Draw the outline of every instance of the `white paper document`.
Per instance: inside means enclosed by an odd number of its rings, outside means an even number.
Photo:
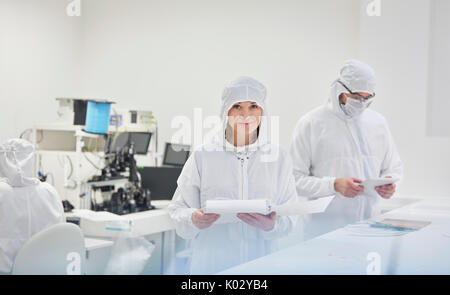
[[[273,211],[269,200],[265,199],[255,199],[253,200],[207,200],[204,210],[205,213],[224,214],[250,213],[258,213],[266,215]]]
[[[332,195],[334,196],[324,197],[320,198],[316,200],[307,201],[306,203],[307,207],[307,213],[309,214],[320,213],[324,212],[334,198],[336,196]]]
[[[364,194],[371,195],[369,196],[377,197],[379,196],[375,189],[375,187],[385,185],[396,183],[399,179],[397,178],[378,178],[374,179],[368,179],[357,185],[365,186],[364,187]]]
[[[274,211],[280,216],[285,216],[320,213],[324,212],[334,197],[335,196],[329,196],[310,201],[299,201],[286,203],[282,205],[272,205],[270,201],[266,199],[242,200],[207,200],[204,210],[205,213],[212,213],[224,215],[234,215],[240,213],[258,213],[266,215]]]

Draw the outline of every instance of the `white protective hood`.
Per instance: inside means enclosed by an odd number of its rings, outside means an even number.
[[[222,126],[217,137],[215,139],[214,143],[228,150],[239,151],[244,150],[251,151],[256,149],[265,147],[270,141],[270,131],[268,122],[269,118],[269,113],[267,109],[266,100],[267,91],[265,86],[263,84],[251,77],[241,76],[229,83],[223,90],[221,101],[221,110],[220,114],[222,119]],[[256,142],[246,147],[233,147],[225,138],[225,132],[228,122],[228,112],[235,103],[249,101],[254,102],[264,110],[261,118],[261,122],[259,128],[259,135]]]
[[[34,154],[34,148],[32,144],[25,140],[21,139],[11,139],[0,145],[0,172],[9,184],[14,187],[22,187],[36,185],[39,183],[38,178],[32,178]]]
[[[340,93],[349,93],[338,81],[342,82],[345,85],[353,92],[360,92],[375,93],[376,80],[375,75],[375,71],[367,64],[357,60],[352,59],[345,62],[339,73],[339,78],[332,83],[328,103],[328,107],[338,116],[342,118],[351,118],[345,114],[340,105],[339,99]]]

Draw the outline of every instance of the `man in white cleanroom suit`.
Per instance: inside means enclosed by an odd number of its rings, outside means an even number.
[[[6,274],[11,272],[15,257],[25,242],[35,234],[41,231],[47,227],[55,224],[65,222],[64,213],[62,203],[57,193],[53,187],[46,183],[41,183],[38,179],[31,177],[33,164],[34,150],[32,144],[22,139],[11,139],[0,145],[0,273]]]
[[[169,206],[170,214],[176,225],[177,234],[185,239],[193,239],[190,274],[211,274],[257,258],[276,250],[276,239],[286,235],[291,232],[297,217],[278,216],[273,212],[269,215],[254,214],[254,216],[234,216],[231,220],[215,214],[203,214],[206,200],[223,199],[245,200],[250,199],[268,199],[278,206],[297,199],[291,163],[288,153],[268,141],[266,94],[266,88],[256,80],[246,77],[240,77],[229,84],[223,91],[221,114],[223,121],[223,126],[215,139],[195,150],[189,158],[178,180],[178,187]],[[232,118],[227,116],[231,110],[241,108],[239,104],[248,104],[253,103],[250,107],[263,109],[256,139],[248,144],[240,146],[233,145],[230,135],[233,131],[228,123]],[[266,227],[271,221],[273,228]],[[195,224],[200,219],[200,223]]]
[[[377,204],[381,197],[388,199],[392,196],[395,190],[395,184],[377,187],[378,196],[374,197],[364,194],[364,188],[356,184],[367,179],[390,177],[400,178],[402,174],[402,165],[386,120],[382,115],[368,108],[374,99],[375,74],[372,68],[365,63],[355,60],[348,60],[342,67],[339,78],[332,84],[328,102],[304,115],[296,125],[291,143],[290,152],[293,162],[297,194],[311,198],[336,195],[324,213],[313,214],[305,227],[305,238],[311,238],[318,235],[358,221],[370,218],[378,213]]]

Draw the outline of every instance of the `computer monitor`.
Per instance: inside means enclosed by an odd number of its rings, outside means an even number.
[[[143,167],[138,169],[141,176],[142,187],[150,190],[151,194],[151,200],[171,200],[174,194],[177,187],[177,181],[182,171],[182,167]]]
[[[163,161],[163,165],[172,166],[184,166],[189,156],[190,152],[190,146],[188,145],[178,144],[166,143],[164,156]]]
[[[143,155],[147,154],[152,134],[147,132],[127,132],[120,134],[117,138],[113,147],[111,150],[113,152],[120,150],[128,144],[132,142],[134,143],[135,153],[138,154]]]

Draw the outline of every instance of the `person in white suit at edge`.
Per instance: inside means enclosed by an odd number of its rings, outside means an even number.
[[[325,212],[312,215],[306,223],[304,237],[308,239],[358,221],[370,218],[379,213],[378,203],[381,198],[389,199],[393,196],[396,186],[392,184],[376,187],[379,196],[368,195],[364,193],[364,186],[357,185],[364,180],[374,178],[394,177],[400,179],[402,175],[402,163],[400,159],[386,120],[380,113],[367,108],[374,101],[375,91],[375,71],[368,65],[358,60],[347,60],[340,71],[338,79],[333,82],[327,103],[309,112],[300,119],[295,128],[290,148],[290,154],[293,161],[294,174],[298,194],[310,198],[318,198],[331,195],[336,195]]]
[[[266,87],[251,77],[239,77],[228,85],[223,91],[221,113],[222,123],[216,136],[210,141],[195,149],[187,161],[177,182],[178,186],[169,207],[170,216],[175,222],[177,234],[185,239],[192,239],[192,254],[190,260],[190,274],[212,274],[257,258],[277,250],[277,239],[291,233],[298,217],[290,216],[277,216],[275,211],[267,215],[242,213],[224,220],[218,214],[205,214],[203,210],[206,200],[223,199],[245,200],[249,199],[269,199],[273,204],[282,205],[297,199],[291,161],[288,153],[268,140],[269,130],[267,124],[268,114],[266,102]]]
[[[54,188],[49,184],[40,182],[37,178],[32,177],[32,171],[34,155],[34,149],[32,144],[25,140],[21,139],[11,139],[0,145],[0,274],[7,274],[11,273],[15,258],[18,252],[26,241],[30,239],[33,235],[52,225],[65,222],[64,212],[62,202]]]

